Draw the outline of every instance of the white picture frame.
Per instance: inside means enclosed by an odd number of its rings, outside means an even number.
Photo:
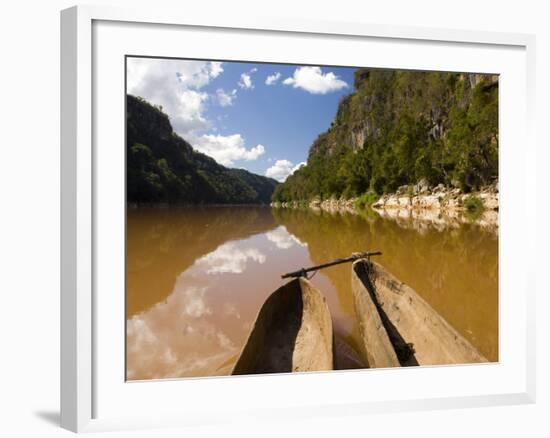
[[[194,15],[188,11],[134,10],[105,7],[77,6],[61,12],[61,426],[74,432],[216,423],[238,420],[242,418],[303,417],[444,408],[530,403],[535,401],[535,330],[534,287],[529,265],[514,255],[515,251],[528,252],[535,246],[535,216],[529,209],[517,208],[517,201],[526,202],[536,196],[534,122],[534,66],[535,40],[533,35],[385,26],[361,23],[322,22],[292,19],[282,20],[267,17],[226,21],[223,17]],[[422,368],[416,370],[415,382],[436,381],[426,392],[413,388],[408,392],[386,386],[389,378],[399,387],[410,381],[406,371],[384,370],[286,376],[239,377],[134,384],[120,381],[120,334],[125,328],[112,321],[125,320],[117,304],[107,307],[107,299],[97,299],[110,282],[120,284],[124,262],[116,250],[108,261],[103,242],[108,240],[120,244],[123,231],[115,222],[113,228],[103,220],[100,205],[112,206],[119,212],[120,190],[107,194],[105,185],[119,185],[125,172],[116,158],[108,167],[96,150],[105,138],[114,139],[107,131],[123,129],[124,114],[103,97],[115,95],[124,78],[118,76],[109,83],[110,59],[120,60],[120,53],[138,54],[124,46],[129,40],[138,45],[143,30],[154,36],[147,50],[154,50],[172,32],[193,32],[211,38],[230,35],[284,47],[291,40],[303,43],[311,60],[337,58],[335,64],[346,65],[346,54],[337,53],[338,44],[381,44],[403,53],[398,68],[438,69],[460,68],[460,57],[476,52],[471,65],[482,65],[480,72],[501,73],[503,88],[509,80],[509,93],[501,99],[501,119],[511,122],[502,126],[500,230],[504,245],[500,252],[499,269],[508,281],[502,287],[516,290],[515,295],[503,293],[500,310],[502,359],[495,365]],[[187,391],[206,393],[204,400],[196,400],[193,407],[168,409],[166,404],[154,402],[165,396],[168,401],[182,392],[183,384]],[[273,45],[268,55],[250,55],[243,49],[226,54],[223,58],[251,60],[284,60]],[[188,57],[215,57],[216,51],[197,38],[193,53],[187,53]],[[304,394],[289,404],[276,389],[294,384]],[[404,52],[404,46],[440,57],[428,65]],[[272,402],[247,403],[246,398],[265,390],[272,391]],[[516,221],[531,224],[519,239],[512,236]],[[372,395],[345,390],[368,383]],[[104,121],[104,105],[110,105],[112,129]],[[480,384],[476,392],[460,381],[470,379]],[[521,142],[522,147],[514,149],[505,145],[511,139]],[[464,54],[456,57],[444,55],[451,47]],[[139,397],[153,402],[140,412]],[[288,55],[287,63],[300,62],[298,49],[295,55]],[[456,379],[454,389],[436,383]],[[126,411],[115,411],[123,400],[130,405]],[[105,341],[107,333],[115,331],[113,344]],[[173,49],[165,44],[167,53],[147,53],[165,56]],[[220,400],[217,405],[207,398],[214,395]],[[376,66],[386,65],[381,54]],[[508,322],[512,320],[519,322],[513,330]],[[508,182],[512,176],[516,179],[513,187]],[[234,400],[227,397],[237,392]]]

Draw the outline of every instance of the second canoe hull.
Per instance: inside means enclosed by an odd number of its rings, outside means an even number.
[[[379,264],[371,261],[359,260],[353,264],[352,271],[354,301],[356,305],[356,312],[360,322],[364,318],[365,312],[370,311],[360,304],[365,294],[369,294],[377,309],[382,322],[398,356],[399,362],[402,366],[480,363],[488,361],[475,347],[460,334],[415,291],[410,287],[400,281]]]

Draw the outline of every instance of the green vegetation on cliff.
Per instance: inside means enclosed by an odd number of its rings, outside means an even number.
[[[168,117],[162,110],[137,97],[127,95],[127,201],[134,203],[165,203],[182,204],[215,203],[236,204],[269,203],[274,189],[278,183],[273,179],[254,174],[242,169],[229,169],[219,164],[213,159],[194,150],[190,144],[174,133]]]
[[[466,191],[475,190],[493,181],[498,175],[498,77],[493,75],[358,69],[355,74],[355,91],[341,100],[335,119],[329,129],[318,137],[310,148],[307,165],[299,169],[274,191],[273,201],[284,201],[336,197],[350,198],[369,192],[380,194],[395,191],[399,186],[413,184],[424,178],[432,185],[441,184],[459,187]]]

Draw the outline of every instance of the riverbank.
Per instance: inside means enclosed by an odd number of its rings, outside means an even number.
[[[498,182],[493,184],[488,186],[477,192],[468,193],[464,193],[458,188],[452,188],[446,187],[441,184],[435,187],[430,187],[426,184],[420,183],[414,186],[405,186],[401,187],[393,194],[383,195],[380,199],[371,205],[374,210],[389,209],[428,210],[436,210],[449,212],[449,213],[468,210],[498,211],[499,205]]]
[[[465,223],[474,223],[489,229],[498,229],[498,218],[499,200],[498,181],[476,192],[464,193],[458,188],[446,187],[441,184],[431,188],[424,180],[413,186],[402,186],[395,193],[383,195],[370,205],[371,209],[383,217],[403,221],[409,220],[414,222],[428,224],[440,229]],[[334,213],[342,212],[357,213],[362,209],[358,207],[358,198],[331,198],[322,201],[318,199],[310,201],[295,201],[271,204],[273,207],[284,208],[306,208]]]

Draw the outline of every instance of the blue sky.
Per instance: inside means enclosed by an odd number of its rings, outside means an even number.
[[[175,131],[192,144],[194,148],[211,156],[225,166],[244,168],[258,174],[271,176],[283,181],[300,163],[306,162],[309,147],[318,135],[328,129],[334,117],[340,99],[353,91],[353,68],[348,68],[229,62],[194,61],[174,59],[127,58],[127,81],[128,93],[140,96],[156,105],[161,105],[170,118]]]

